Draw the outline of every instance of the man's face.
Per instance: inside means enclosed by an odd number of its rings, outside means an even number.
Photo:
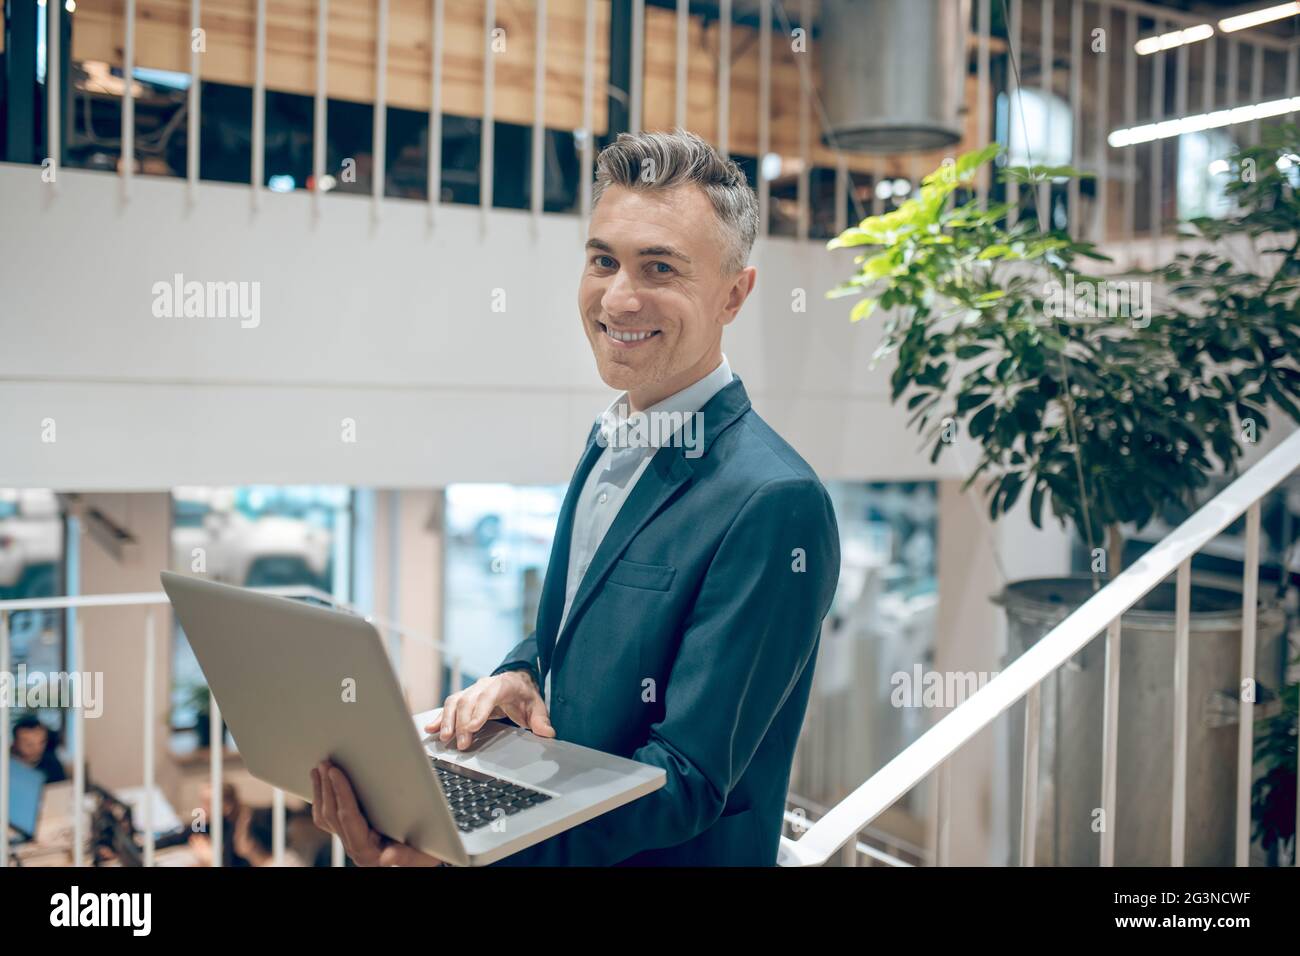
[[[686,185],[665,190],[633,190],[611,185],[603,193],[589,223],[586,262],[579,289],[580,314],[603,381],[611,387],[628,391],[637,407],[644,408],[709,374],[721,360],[721,332],[734,318],[753,285],[755,271],[751,266],[734,273],[723,273],[724,244],[720,225],[707,195],[698,186]]]
[[[25,728],[17,732],[15,742],[18,755],[20,759],[29,764],[34,765],[39,762],[45,752],[47,744],[47,731],[43,728]]]

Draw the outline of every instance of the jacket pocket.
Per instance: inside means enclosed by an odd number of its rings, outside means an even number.
[[[629,587],[649,590],[668,591],[676,571],[671,566],[650,565],[619,559],[611,570],[607,578],[609,582]]]

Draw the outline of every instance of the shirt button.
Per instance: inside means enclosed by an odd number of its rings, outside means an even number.
[[[608,499],[608,494],[604,492],[601,492],[598,497],[598,503],[602,504],[606,503]]]

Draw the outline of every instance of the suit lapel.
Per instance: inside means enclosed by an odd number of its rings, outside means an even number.
[[[557,636],[550,667],[558,667],[566,646],[564,636],[570,633],[592,595],[632,540],[679,488],[689,480],[694,470],[685,462],[681,448],[665,447],[658,450],[632,490],[600,544],[574,598],[562,633]],[[567,547],[564,563],[567,571]]]
[[[563,610],[567,583],[570,549],[576,504],[589,473],[603,450],[601,444],[595,440],[599,425],[593,425],[585,448],[569,484],[561,507],[538,608],[537,628],[539,653],[539,667],[543,675],[549,667],[548,661]]]

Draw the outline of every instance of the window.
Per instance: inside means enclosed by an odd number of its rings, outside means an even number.
[[[1222,218],[1232,209],[1232,203],[1224,190],[1230,178],[1228,158],[1235,146],[1229,134],[1214,130],[1181,135],[1178,139],[1178,164],[1177,197],[1179,218],[1185,220],[1200,217]]]
[[[1012,166],[1031,165],[1068,165],[1072,160],[1073,141],[1072,118],[1069,104],[1061,98],[1032,89],[1021,89],[1016,99],[1015,107],[1008,116],[1008,95],[999,92],[996,103],[997,140],[1007,146],[1007,163]]]
[[[64,595],[64,526],[56,495],[48,489],[0,489],[0,601]],[[29,677],[65,671],[64,612],[57,610],[11,612],[9,617],[11,649],[11,669],[15,673],[24,665]],[[62,728],[63,714],[59,708],[36,708],[34,713],[55,730]]]
[[[491,673],[508,651],[535,628],[543,580],[566,486],[517,486],[505,484],[455,484],[446,488],[445,635],[451,654],[459,658],[466,681]]]
[[[347,488],[332,486],[251,486],[243,487],[184,487],[173,490],[173,523],[171,533],[171,569],[205,576],[212,580],[246,587],[309,586],[341,597],[349,567],[350,494]],[[172,728],[181,731],[193,731],[200,747],[208,744],[208,691],[201,670],[178,623],[173,642],[172,669]]]
[[[924,707],[894,705],[890,697],[898,685],[896,674],[910,680],[916,668],[931,669],[938,601],[937,582],[938,490],[935,482],[832,482],[826,483],[835,508],[841,543],[841,573],[832,608],[824,625],[813,688],[789,791],[814,806],[831,807],[914,741],[926,730],[930,715]],[[917,787],[900,804],[916,817],[924,812],[924,795]]]

